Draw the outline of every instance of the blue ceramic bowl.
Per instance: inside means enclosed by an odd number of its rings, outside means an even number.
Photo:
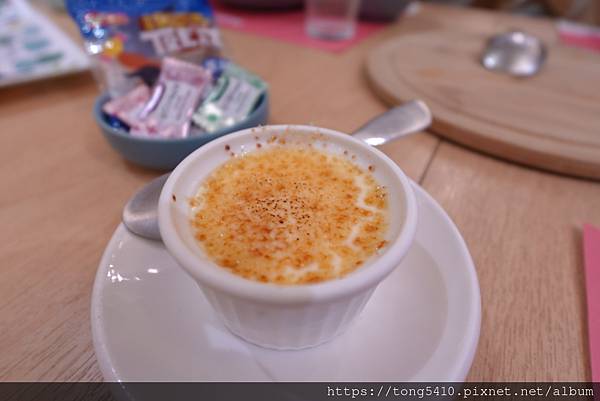
[[[112,127],[107,121],[102,109],[103,104],[109,100],[109,96],[105,94],[98,97],[93,111],[94,117],[103,134],[113,148],[127,160],[138,165],[149,168],[161,170],[171,170],[191,152],[208,142],[229,133],[267,123],[269,108],[268,92],[260,98],[255,110],[245,120],[226,129],[216,131],[212,133],[184,138],[167,139],[149,138],[134,136],[123,130]]]

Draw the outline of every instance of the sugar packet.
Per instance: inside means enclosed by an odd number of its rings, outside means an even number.
[[[198,126],[207,132],[212,132],[216,130],[231,126],[243,120],[252,112],[261,96],[265,93],[267,87],[266,83],[257,76],[232,63],[228,63],[222,71],[215,85],[204,101],[192,116],[193,122]]]
[[[123,123],[129,128],[140,123],[140,116],[146,105],[150,97],[150,88],[143,84],[141,84],[126,94],[108,101],[104,104],[102,109],[109,117],[109,124],[118,128],[124,128],[118,124]],[[115,122],[112,118],[116,118],[120,122]]]
[[[210,86],[211,80],[211,74],[200,66],[172,58],[164,58],[162,65],[161,73],[148,101],[139,115],[139,120],[132,124],[130,134],[140,136],[171,138],[180,138],[188,136],[191,122],[191,117],[194,111]]]

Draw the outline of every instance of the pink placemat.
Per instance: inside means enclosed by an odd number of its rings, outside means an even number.
[[[596,383],[600,382],[600,229],[590,225],[585,225],[583,233],[584,251],[584,258],[586,282],[587,304],[589,339],[590,355],[592,375],[592,381]]]
[[[356,34],[353,39],[342,41],[329,41],[312,39],[305,34],[304,27],[304,14],[302,10],[270,12],[249,11],[223,6],[217,2],[213,2],[217,22],[221,27],[271,38],[292,43],[303,46],[336,53],[344,51],[387,26],[386,24],[366,22],[358,22]]]
[[[600,52],[600,28],[594,26],[569,22],[567,21],[560,21],[558,24],[558,29],[560,40],[564,43],[573,46],[580,47]]]

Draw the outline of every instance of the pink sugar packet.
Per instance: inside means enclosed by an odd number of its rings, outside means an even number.
[[[139,115],[140,120],[131,125],[131,135],[167,138],[180,138],[188,136],[191,122],[191,117],[211,83],[212,77],[210,72],[199,66],[172,58],[165,58],[162,63],[161,72],[157,83],[153,90],[149,100]]]
[[[106,113],[117,118],[131,127],[139,122],[139,117],[150,97],[150,90],[146,85],[142,84],[122,96],[113,99],[105,103],[102,109]]]
[[[596,383],[600,381],[600,229],[596,228],[592,225],[586,224],[583,231],[584,255],[585,274],[586,280],[587,306],[590,356],[592,375],[592,381]]]

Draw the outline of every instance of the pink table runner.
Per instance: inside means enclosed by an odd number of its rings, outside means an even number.
[[[305,34],[304,27],[304,12],[300,10],[269,12],[247,11],[223,6],[215,2],[214,6],[217,22],[220,27],[258,35],[292,43],[299,45],[336,53],[344,51],[387,26],[386,24],[360,21],[357,25],[356,35],[352,39],[344,41],[329,41],[312,39]]]

